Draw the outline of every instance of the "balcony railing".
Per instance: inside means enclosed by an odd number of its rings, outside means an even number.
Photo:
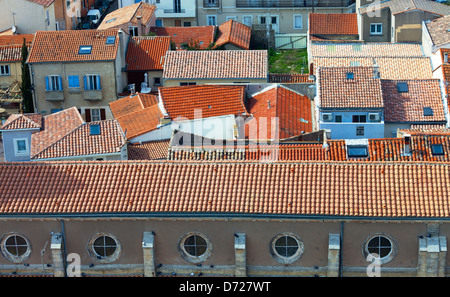
[[[184,13],[186,12],[185,9],[164,9],[164,13]]]
[[[203,7],[206,8],[218,8],[219,6],[219,0],[203,0]]]
[[[355,0],[313,0],[296,0],[236,0],[236,8],[275,8],[279,7],[284,8],[307,7],[347,7],[355,3]]]

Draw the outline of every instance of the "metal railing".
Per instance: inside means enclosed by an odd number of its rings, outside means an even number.
[[[206,8],[218,8],[219,6],[219,1],[221,0],[203,0],[203,7]]]
[[[186,12],[185,9],[164,9],[164,13],[184,13]]]

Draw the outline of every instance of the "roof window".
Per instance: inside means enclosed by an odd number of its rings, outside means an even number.
[[[354,79],[354,73],[352,72],[347,72],[346,74],[346,78],[349,79]]]
[[[405,82],[398,82],[397,85],[397,89],[399,93],[409,92],[408,91],[408,84]]]
[[[78,54],[91,54],[92,46],[80,46]]]
[[[443,146],[442,144],[432,144],[431,146],[432,154],[435,155],[444,155],[444,151]]]
[[[94,125],[90,125],[90,135],[100,135],[101,133],[100,125],[98,124],[92,124]]]
[[[106,43],[107,44],[114,44],[115,42],[116,36],[107,36]]]
[[[105,23],[109,23],[115,21],[116,19],[117,18],[113,18],[111,19],[106,21]]]
[[[424,106],[423,111],[424,116],[433,116],[433,109],[430,107],[425,107]]]
[[[347,154],[349,158],[359,158],[368,157],[368,147],[364,145],[350,145],[352,146],[347,146]]]

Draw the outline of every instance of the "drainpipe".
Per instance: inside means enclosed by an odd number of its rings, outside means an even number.
[[[65,221],[61,220],[61,231],[62,235],[63,251],[63,260],[64,272],[64,276],[67,277],[67,257],[66,244],[65,237],[66,239],[65,233],[64,222]]]
[[[340,237],[340,241],[339,258],[339,277],[342,277],[343,275],[343,265],[342,261],[343,247],[343,240],[344,226],[344,222],[342,221],[339,223],[341,224]]]

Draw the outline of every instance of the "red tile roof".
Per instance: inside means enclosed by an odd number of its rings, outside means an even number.
[[[24,38],[29,52],[30,51],[34,36],[33,34],[25,34],[23,35],[6,35],[0,36],[0,61],[5,62],[10,62],[21,61],[22,57],[22,49]]]
[[[312,131],[312,113],[313,115],[311,100],[307,96],[300,94],[281,85],[276,84],[249,97],[246,104],[249,113],[254,117],[249,122],[249,131],[245,135],[252,139],[284,139]],[[251,127],[254,123],[258,129],[257,135],[254,135],[255,132],[251,132]],[[277,120],[277,127],[272,121]]]
[[[439,79],[429,79],[425,80],[382,80],[382,86],[385,110],[385,122],[413,122],[417,123],[422,122],[445,122],[445,115],[440,86]],[[397,83],[407,82],[409,92],[399,93],[397,89]],[[433,116],[424,116],[424,107],[431,107],[433,111]]]
[[[183,86],[165,87],[159,88],[160,97],[169,116],[174,120],[179,117],[185,118],[191,120],[196,117],[195,110],[201,110],[201,117],[203,118],[227,115],[239,115],[248,114],[244,104],[245,94],[245,86],[217,85],[195,85],[193,86]]]
[[[154,95],[137,93],[135,96],[131,95],[114,101],[109,104],[112,113],[114,117],[119,123],[128,140],[151,131],[157,129],[158,126],[163,115],[160,110],[158,104],[158,98]]]
[[[1,127],[0,130],[5,130],[26,129],[40,129],[42,125],[42,115],[38,114],[11,114],[7,119]]]
[[[118,28],[125,24],[129,24],[137,25],[139,15],[141,18],[141,24],[147,28],[154,17],[154,14],[156,10],[156,6],[140,1],[140,2],[117,9],[109,13],[105,16],[103,20],[97,28],[99,30],[109,29],[114,28]]]
[[[357,17],[356,13],[309,13],[309,35],[358,35]]]
[[[33,41],[34,37],[34,34],[18,34],[16,35],[0,35],[0,46],[9,46],[13,45],[22,46],[23,44],[24,38],[27,45],[31,45]]]
[[[218,26],[218,36],[215,42],[216,48],[229,43],[234,45],[242,49],[248,50],[250,47],[251,31],[251,27],[250,27],[234,20],[230,20]]]
[[[165,56],[167,51],[170,50],[170,37],[165,37],[142,36],[138,37],[132,37],[129,43],[126,56],[126,71],[138,71],[163,70]]]
[[[90,122],[79,126],[72,131],[32,157],[33,160],[44,159],[50,159],[93,155],[116,154],[121,152],[121,148],[126,144],[126,140],[120,127],[116,120],[103,120],[105,121]],[[100,135],[90,135],[90,126],[99,125],[100,129]]]
[[[282,74],[274,73],[270,73],[269,76],[269,83],[313,83],[314,81],[310,79],[310,78],[309,74],[302,74],[288,73]]]
[[[31,141],[31,158],[32,158],[64,137],[76,129],[85,122],[84,121],[81,116],[76,107],[71,108],[67,109],[51,114],[42,117],[42,129],[38,132],[32,134]]]
[[[374,77],[374,67],[325,67],[316,69],[318,77],[320,100],[319,104],[321,108],[383,108],[383,99],[380,79]],[[353,79],[347,79],[347,73],[353,73]]]
[[[61,62],[90,61],[111,61],[115,59],[118,51],[119,39],[117,28],[108,30],[76,30],[54,31],[38,31],[36,33],[32,48],[29,54],[28,63]],[[80,46],[92,46],[91,54],[79,54]],[[106,44],[107,36],[116,36],[114,44]]]
[[[43,6],[47,7],[51,5],[56,0],[27,0],[29,1]]]
[[[158,140],[139,143],[134,143],[128,144],[128,160],[163,160],[167,158],[169,145],[170,143],[170,138],[165,140]]]
[[[0,214],[6,215],[21,214],[33,214],[42,216],[72,214],[95,216],[99,214],[111,216],[125,214],[130,215],[143,214],[150,215],[207,214],[211,216],[232,215],[270,215],[302,217],[333,218],[339,217],[356,218],[400,219],[411,218],[417,219],[450,218],[450,196],[449,163],[387,163],[291,162],[271,163],[249,162],[193,162],[127,161],[121,162],[62,162],[0,163]]]
[[[212,50],[210,51],[168,51],[166,58],[164,68],[163,78],[168,79],[207,79],[211,78],[226,79],[267,79],[268,75],[268,57],[267,50]]]
[[[200,49],[205,49],[209,46],[214,42],[215,32],[215,26],[195,26],[191,27],[151,27],[149,31],[156,33],[157,36],[169,36],[172,42],[174,43],[177,50],[183,49],[183,45],[187,44],[196,45],[197,43]]]

